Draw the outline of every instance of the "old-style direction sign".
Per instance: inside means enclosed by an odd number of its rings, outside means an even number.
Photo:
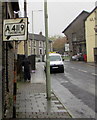
[[[16,18],[14,19],[4,19],[3,28],[3,41],[14,41],[12,40],[18,41],[23,40],[27,40],[28,30],[28,18]]]
[[[69,44],[65,44],[65,51],[69,51]]]

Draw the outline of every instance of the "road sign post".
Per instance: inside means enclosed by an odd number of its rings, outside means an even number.
[[[44,1],[44,9],[45,23],[45,30],[46,44],[46,87],[47,95],[47,99],[50,100],[51,98],[51,86],[50,73],[50,64],[49,57],[49,53],[48,48],[49,50],[48,42],[49,44],[48,39],[48,20],[47,7],[47,1]]]
[[[28,35],[28,18],[17,18],[13,19],[5,19],[3,23],[3,42],[6,42],[13,41],[14,47],[14,73],[13,88],[13,118],[16,118],[16,99],[17,83],[17,42],[20,41],[27,41]]]
[[[27,35],[28,37],[27,33],[28,35],[28,18],[16,18],[14,19],[4,19],[3,28],[3,41],[7,42],[8,41],[16,41],[27,40]]]

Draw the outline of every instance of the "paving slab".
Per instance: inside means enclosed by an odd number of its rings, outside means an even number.
[[[28,84],[28,82],[23,82],[23,80],[20,82],[18,82],[16,101],[16,112],[17,118],[71,118],[71,116],[65,107],[58,98],[52,90],[51,96],[51,100],[47,100],[46,95],[46,88],[45,77],[43,69],[39,63],[37,65],[37,71],[36,69],[35,73],[30,73],[32,74],[31,76],[31,80]],[[40,74],[41,76],[41,81],[40,78]],[[36,82],[35,84],[35,80],[36,78]],[[39,78],[39,82],[38,80]]]

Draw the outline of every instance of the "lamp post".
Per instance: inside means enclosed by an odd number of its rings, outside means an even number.
[[[34,40],[34,18],[33,15],[34,17],[33,13],[36,12],[40,12],[44,10],[33,10],[32,13],[32,41],[35,41]],[[32,48],[32,42],[31,43],[31,56],[33,51]]]
[[[50,100],[51,98],[51,86],[50,73],[50,66],[49,53],[48,54],[49,50],[48,42],[49,44],[48,39],[48,20],[47,7],[47,0],[45,0],[44,3],[44,10],[45,24],[45,30],[46,44],[46,86],[47,96],[47,100]]]

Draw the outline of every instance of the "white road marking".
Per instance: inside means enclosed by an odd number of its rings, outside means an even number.
[[[91,74],[97,76],[97,74],[93,73]]]
[[[75,67],[70,67],[73,69],[75,69]]]
[[[78,69],[80,71],[86,73],[87,73],[89,72],[81,69]],[[91,73],[92,75],[97,76],[97,74],[93,73]],[[76,69],[75,67],[71,67],[72,69]]]
[[[66,83],[69,81],[64,81]]]
[[[86,73],[88,72],[80,69],[79,69],[78,70]]]

